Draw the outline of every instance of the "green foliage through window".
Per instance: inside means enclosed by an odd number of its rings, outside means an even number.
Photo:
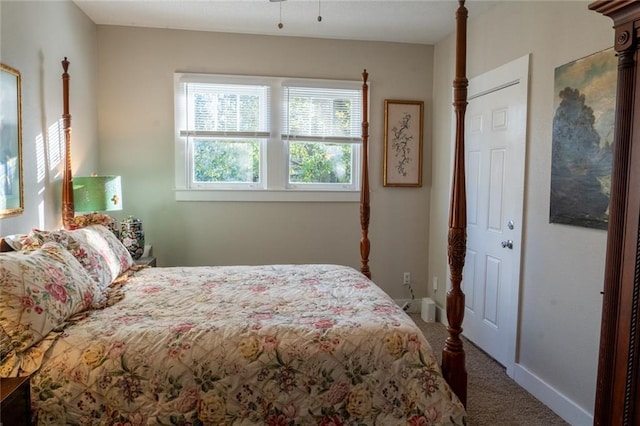
[[[289,144],[290,149],[289,156],[290,162],[289,171],[289,181],[292,183],[327,183],[338,184],[351,183],[352,146],[349,144],[335,144],[304,142],[294,142]]]
[[[208,182],[254,182],[259,182],[260,160],[260,142],[256,140],[251,141],[245,140],[229,140],[199,139],[194,142],[194,181],[199,183]]]

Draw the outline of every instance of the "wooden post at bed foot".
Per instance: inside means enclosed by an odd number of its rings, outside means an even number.
[[[462,330],[461,326],[464,316],[465,296],[461,289],[462,273],[466,248],[466,229],[452,228],[449,231],[449,261],[451,277],[451,288],[447,294],[446,306],[448,325],[447,330],[449,335],[446,340],[442,355],[442,366],[443,376],[465,407],[467,395],[467,376],[465,354],[462,341],[460,337]]]
[[[362,235],[360,244],[361,260],[361,272],[370,279],[371,275],[368,263],[369,262],[370,244],[368,237],[368,230],[370,218],[369,185],[368,160],[368,83],[367,85],[368,74],[365,68],[362,74],[363,81],[362,92],[363,113],[362,130],[362,167],[361,188],[360,211],[360,216]]]
[[[69,77],[68,70],[69,62],[66,57],[62,62],[63,72],[62,76],[63,84],[63,130],[65,138],[65,157],[62,186],[62,218],[63,226],[68,229],[70,226],[74,216],[74,204],[73,187],[71,165],[71,116],[69,113]]]
[[[461,288],[462,278],[462,271],[464,266],[466,250],[466,228],[467,224],[466,211],[464,125],[467,100],[467,91],[468,81],[466,77],[466,24],[468,13],[464,5],[465,0],[459,0],[459,6],[456,15],[457,26],[456,39],[456,72],[453,84],[454,90],[454,106],[456,117],[456,127],[453,176],[448,239],[448,253],[451,281],[451,288],[448,292],[446,303],[449,335],[446,340],[442,355],[442,369],[444,377],[460,400],[466,408],[467,386],[467,374],[465,364],[465,354],[460,336],[464,316],[465,296]]]

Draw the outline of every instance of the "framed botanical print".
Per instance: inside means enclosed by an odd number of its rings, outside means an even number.
[[[0,217],[12,216],[21,214],[24,210],[23,199],[22,144],[21,84],[20,71],[0,63]]]
[[[384,164],[383,183],[384,187],[420,187],[422,183],[423,128],[423,111],[424,105],[422,101],[385,100],[385,110],[384,153],[383,160]]]

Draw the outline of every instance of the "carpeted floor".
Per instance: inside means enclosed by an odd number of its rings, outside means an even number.
[[[463,337],[465,347],[468,378],[468,389],[467,402],[468,424],[472,426],[551,426],[568,424],[547,407],[536,399],[507,376],[503,367]],[[410,314],[415,323],[420,327],[433,348],[440,363],[442,350],[447,334],[444,325],[439,323],[426,323],[421,319],[419,314]]]

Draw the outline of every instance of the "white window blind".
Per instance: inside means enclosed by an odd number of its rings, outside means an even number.
[[[299,140],[344,143],[361,143],[362,108],[361,90],[349,89],[336,89],[320,87],[302,87],[286,86],[284,90],[283,115],[284,119],[283,138],[287,140]]]
[[[182,85],[187,102],[185,114],[186,118],[186,128],[180,130],[180,135],[184,137],[195,136],[220,137],[269,137],[270,131],[269,86],[255,85],[189,83],[185,81]]]

